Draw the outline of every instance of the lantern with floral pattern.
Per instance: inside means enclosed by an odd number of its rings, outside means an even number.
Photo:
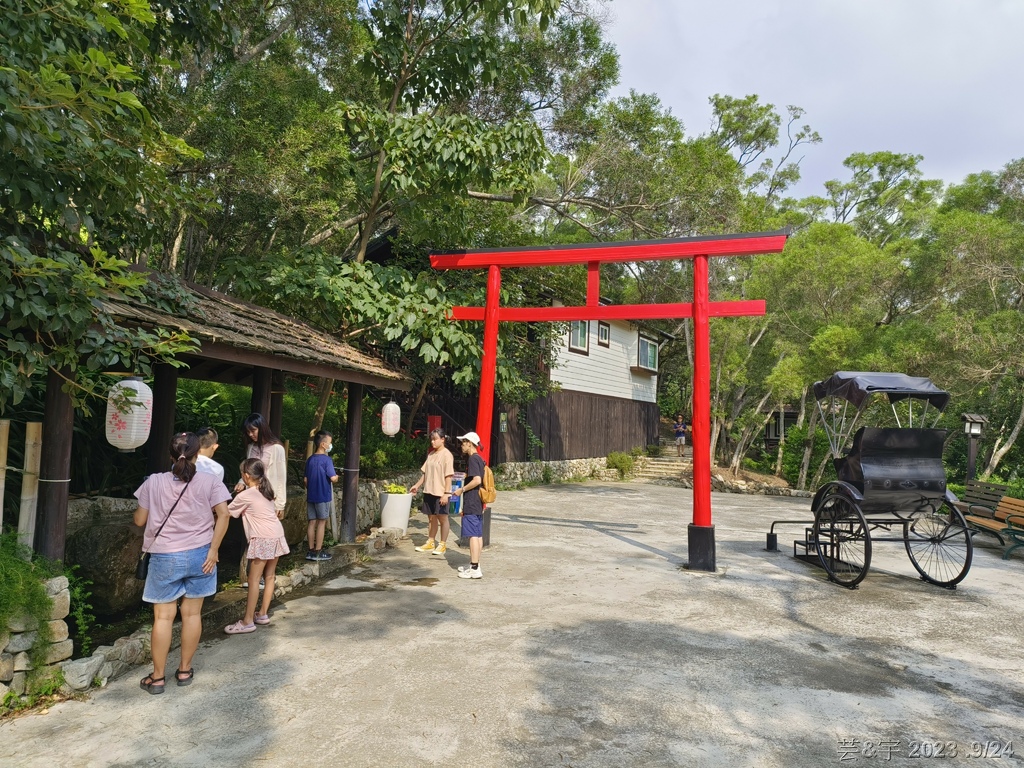
[[[401,414],[399,405],[393,401],[391,401],[383,406],[381,417],[382,432],[389,437],[397,434],[400,430],[400,418]]]
[[[152,422],[153,396],[152,390],[139,377],[130,377],[114,385],[108,395],[105,423],[106,438],[110,444],[124,452],[130,452],[144,444],[148,439]]]

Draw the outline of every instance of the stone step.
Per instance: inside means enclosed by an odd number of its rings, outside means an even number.
[[[635,473],[634,477],[677,477],[685,475],[690,476],[692,475],[692,471],[687,469],[679,469],[681,470],[664,471],[641,470]]]

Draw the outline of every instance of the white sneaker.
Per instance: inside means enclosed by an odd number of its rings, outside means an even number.
[[[465,579],[482,579],[482,569],[478,567],[475,569],[467,566],[461,566],[457,577]]]

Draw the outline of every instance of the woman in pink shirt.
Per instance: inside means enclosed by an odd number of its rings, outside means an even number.
[[[200,447],[200,438],[193,433],[179,433],[171,440],[170,453],[173,463],[171,471],[150,475],[135,493],[139,503],[134,515],[134,524],[145,528],[142,548],[152,556],[142,598],[154,606],[154,621],[151,638],[152,672],[140,681],[140,687],[151,694],[162,694],[165,689],[165,666],[170,647],[172,626],[181,600],[181,661],[174,677],[178,686],[190,685],[195,674],[191,664],[202,633],[201,610],[204,598],[216,594],[218,551],[228,525],[228,490],[214,475],[197,472],[195,465]]]
[[[233,517],[241,517],[249,543],[247,555],[249,561],[247,606],[244,618],[224,628],[227,634],[242,634],[254,632],[257,624],[270,625],[269,608],[274,592],[276,566],[279,558],[289,552],[282,523],[283,511],[275,508],[275,494],[263,464],[259,459],[251,458],[243,461],[240,467],[243,482],[246,486],[229,505],[229,514]],[[259,593],[261,576],[266,581],[260,615],[255,613]]]

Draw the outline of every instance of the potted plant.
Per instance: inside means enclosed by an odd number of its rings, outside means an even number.
[[[402,537],[406,535],[410,517],[413,494],[409,493],[405,486],[394,483],[387,483],[380,494],[381,516],[381,527],[401,529]]]

